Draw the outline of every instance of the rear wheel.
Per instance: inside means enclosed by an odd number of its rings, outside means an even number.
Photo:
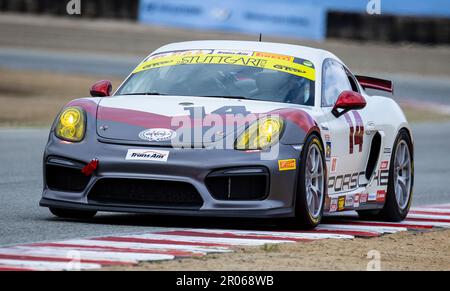
[[[301,155],[300,162],[299,179],[297,183],[296,204],[296,216],[294,222],[297,228],[308,229],[315,228],[321,221],[323,213],[326,191],[326,187],[325,183],[326,179],[326,167],[323,148],[318,136],[311,135],[305,144]]]
[[[376,219],[393,222],[398,222],[405,219],[411,206],[414,180],[414,171],[413,148],[411,139],[406,130],[402,130],[397,137],[393,150],[393,154],[391,158],[388,188],[385,204],[382,210],[377,212],[371,211],[360,211],[359,214],[362,218]]]
[[[50,212],[54,215],[61,218],[78,219],[87,219],[92,218],[98,213],[95,211],[83,211],[66,209],[54,208],[49,208]]]

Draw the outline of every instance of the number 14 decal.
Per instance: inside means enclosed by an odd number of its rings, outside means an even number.
[[[354,147],[359,145],[359,152],[362,152],[363,148],[364,136],[364,126],[361,115],[356,111],[352,111],[355,121],[355,125],[349,113],[344,114],[346,120],[349,125],[350,129],[349,142],[349,153],[352,154],[354,153]]]

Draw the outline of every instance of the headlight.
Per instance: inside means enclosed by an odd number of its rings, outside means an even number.
[[[236,149],[241,150],[251,150],[264,149],[268,148],[274,144],[278,142],[279,138],[284,126],[283,120],[277,117],[273,117],[269,116],[261,119],[255,122],[248,127],[238,138],[236,142]]]
[[[59,119],[57,125],[55,129],[55,134],[58,138],[69,141],[74,142],[79,142],[84,139],[85,131],[85,115],[83,110],[77,107],[68,107],[60,114]]]

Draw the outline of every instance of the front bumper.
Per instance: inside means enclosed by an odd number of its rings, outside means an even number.
[[[245,152],[233,150],[207,149],[177,149],[153,147],[143,147],[99,142],[96,138],[88,139],[80,143],[70,143],[62,142],[51,134],[44,155],[44,186],[43,195],[40,206],[47,207],[115,212],[143,213],[163,215],[176,215],[222,217],[249,217],[258,218],[281,217],[294,217],[294,200],[296,189],[297,170],[279,171],[278,166],[278,160],[297,158],[297,167],[299,167],[298,158],[301,154],[290,145],[281,145],[277,160],[261,160],[261,152]],[[203,203],[197,208],[187,207],[155,206],[127,203],[113,203],[93,201],[89,198],[90,192],[96,183],[102,179],[115,179],[137,179],[182,182],[192,185],[201,197]],[[226,169],[248,169],[250,168],[262,168],[267,169],[269,180],[267,194],[263,199],[253,200],[229,200],[215,199],[205,182],[207,176],[216,171]],[[90,178],[83,190],[75,192],[50,189],[47,182],[46,164],[51,160],[70,161],[81,165],[86,164],[94,158],[99,159],[99,168]],[[170,151],[169,158],[166,163],[142,161],[130,161],[125,159],[128,150],[139,148]]]

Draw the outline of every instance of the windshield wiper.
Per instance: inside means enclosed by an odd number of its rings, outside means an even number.
[[[159,96],[167,95],[168,94],[164,94],[157,92],[148,92],[144,93],[134,93],[120,94],[124,96],[133,95],[144,95]]]

